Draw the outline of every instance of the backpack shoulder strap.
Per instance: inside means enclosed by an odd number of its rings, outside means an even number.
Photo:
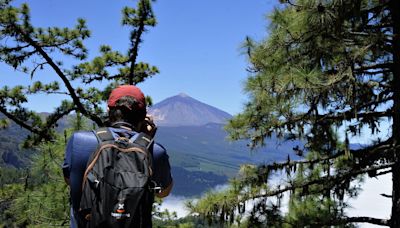
[[[145,147],[145,148],[149,150],[152,145],[153,145],[154,139],[148,135],[142,132],[141,133],[135,134],[130,140],[131,143],[135,143]]]
[[[102,142],[109,141],[113,141],[114,139],[113,135],[109,129],[110,128],[104,127],[98,129],[93,131],[95,134],[97,138],[100,143]]]
[[[82,186],[82,190],[85,185],[87,179],[92,179],[91,176],[88,176],[89,172],[93,167],[93,166],[97,160],[99,155],[101,151],[101,147],[103,142],[110,141],[114,141],[114,138],[110,130],[106,127],[102,127],[93,131],[99,143],[99,144],[96,150],[92,152],[92,153],[88,161],[86,169],[83,176]]]

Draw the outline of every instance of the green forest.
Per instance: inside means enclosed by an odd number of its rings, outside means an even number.
[[[258,165],[243,164],[225,190],[208,192],[199,199],[185,203],[190,213],[186,218],[178,218],[175,212],[160,209],[161,199],[153,207],[153,226],[158,227],[354,227],[371,224],[396,228],[400,226],[400,133],[400,97],[400,0],[280,0],[268,17],[267,35],[260,40],[248,37],[243,40],[241,51],[246,57],[248,75],[244,84],[247,100],[241,112],[233,117],[225,126],[231,140],[247,140],[251,149],[261,148],[271,136],[304,141],[304,146],[292,148],[302,159],[272,162]],[[20,148],[26,151],[18,156],[29,165],[25,167],[0,165],[0,227],[39,227],[70,226],[69,188],[64,181],[61,168],[67,138],[76,130],[89,130],[106,125],[107,113],[100,104],[106,101],[112,89],[121,84],[137,85],[158,74],[160,69],[138,59],[145,34],[158,24],[152,6],[158,2],[147,0],[136,0],[135,5],[122,8],[121,22],[130,32],[128,48],[125,52],[117,51],[108,45],[99,46],[99,56],[89,59],[85,41],[92,35],[84,19],[78,19],[74,28],[54,27],[36,27],[32,24],[29,4],[16,5],[10,0],[0,0],[0,64],[25,74],[32,82],[28,85],[0,85],[0,128],[5,129],[17,126],[27,133],[19,136],[23,143],[8,141],[0,147],[4,151]],[[375,178],[386,174],[392,175],[392,194],[380,196],[391,199],[391,213],[384,218],[348,215],[345,210],[350,207],[346,199],[358,197],[365,179]],[[53,96],[62,94],[66,97],[53,112],[44,116],[26,107],[31,97],[38,94]],[[387,138],[379,138],[372,143],[355,148],[350,145],[350,137],[362,135],[365,131],[371,134],[381,131],[391,132]],[[37,76],[44,67],[53,71],[53,82],[43,83]],[[66,131],[58,131],[59,124],[64,116],[75,115]],[[276,185],[271,179],[280,174],[286,185]],[[288,196],[287,213],[283,213],[284,196]],[[63,59],[73,60],[74,64],[64,64]],[[146,97],[148,104],[152,104],[152,97]],[[101,88],[97,86],[100,82],[107,85]]]

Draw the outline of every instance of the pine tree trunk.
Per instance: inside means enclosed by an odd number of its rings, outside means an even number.
[[[393,20],[393,54],[393,76],[394,102],[393,106],[394,108],[392,134],[393,140],[393,145],[397,147],[400,143],[400,0],[390,0],[390,9]],[[400,228],[400,150],[396,149],[394,157],[395,159],[395,164],[392,170],[393,177],[392,178],[393,182],[392,197],[391,228]]]

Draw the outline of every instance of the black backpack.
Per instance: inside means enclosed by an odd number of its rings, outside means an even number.
[[[101,128],[95,131],[100,143],[96,151],[90,156],[83,180],[83,186],[79,212],[80,216],[80,227],[152,227],[151,217],[152,207],[154,200],[154,190],[155,186],[151,180],[152,172],[152,155],[153,139],[149,136],[143,133],[138,133],[131,138],[119,137],[115,139],[108,128]]]

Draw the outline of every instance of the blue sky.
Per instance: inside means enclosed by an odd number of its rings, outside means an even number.
[[[159,74],[139,85],[145,93],[151,96],[155,103],[183,92],[201,101],[219,108],[232,114],[237,114],[242,108],[247,96],[243,92],[243,84],[248,74],[245,69],[247,65],[246,58],[241,52],[240,47],[247,35],[258,40],[266,37],[268,22],[265,15],[279,2],[274,0],[204,0],[200,1],[170,0],[159,0],[154,3],[153,7],[159,24],[144,35],[144,42],[139,53],[139,60],[155,65],[161,70]],[[121,26],[121,10],[124,5],[135,6],[137,1],[120,0],[108,1],[91,0],[79,1],[75,0],[65,1],[55,0],[39,1],[28,1],[31,9],[32,22],[36,26],[46,27],[50,26],[71,27],[75,25],[78,17],[86,19],[88,27],[92,32],[91,38],[85,43],[89,50],[89,59],[97,55],[98,47],[102,44],[109,44],[116,50],[125,51],[128,45],[129,29]],[[0,86],[6,85],[29,84],[31,81],[28,75],[24,76],[1,63],[0,68]],[[37,111],[52,111],[59,103],[60,97],[35,96],[31,100],[28,106]],[[36,76],[35,80],[49,81],[55,78],[54,72],[44,70],[42,74]],[[13,3],[19,5],[26,1],[18,0]]]
[[[159,74],[139,85],[145,93],[151,96],[155,104],[166,98],[183,92],[201,101],[226,111],[231,114],[236,114],[241,111],[246,100],[246,96],[243,91],[243,85],[248,75],[246,71],[247,63],[246,56],[241,54],[240,48],[247,35],[259,41],[267,37],[267,28],[268,24],[267,15],[279,4],[277,0],[204,0],[200,1],[170,0],[158,0],[152,5],[158,21],[158,25],[145,34],[138,59],[159,67]],[[57,0],[35,1],[31,0],[27,2],[30,6],[32,22],[35,26],[47,27],[51,26],[72,27],[76,24],[76,20],[80,17],[85,19],[92,35],[85,43],[89,51],[89,60],[98,55],[98,47],[103,44],[107,44],[124,53],[127,49],[129,41],[129,29],[121,25],[121,9],[125,6],[136,6],[136,1],[128,0],[118,0],[110,1],[90,0],[80,1],[76,0],[64,1]],[[30,76],[15,71],[10,67],[0,62],[0,88],[5,85],[14,86],[19,84],[26,85],[31,83]],[[37,111],[52,111],[64,97],[40,95],[31,97],[27,106]],[[368,144],[376,137],[371,137],[369,130],[365,130],[360,137],[352,137],[351,141],[355,143]],[[35,77],[34,81],[38,80],[46,82],[55,80],[57,76],[51,71],[46,69]],[[379,135],[385,138],[389,135],[387,122],[383,122],[381,127],[382,131]],[[19,5],[27,0],[15,0],[14,4]],[[71,59],[58,59],[68,63]],[[343,139],[345,134],[340,134]]]

